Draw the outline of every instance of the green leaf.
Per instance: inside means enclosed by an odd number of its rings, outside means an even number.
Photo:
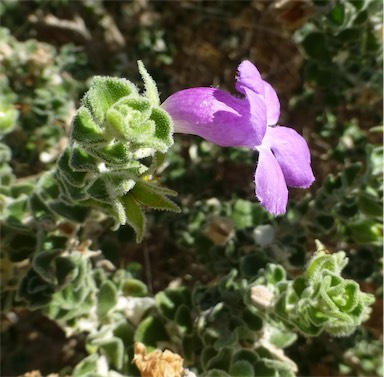
[[[271,370],[273,374],[272,373],[273,376],[296,377],[296,376],[292,369],[292,366],[295,365],[292,361],[289,363],[286,361],[282,361],[269,358],[264,358],[263,361],[266,367],[270,370]],[[266,373],[265,376],[261,374],[259,374],[261,370],[258,370],[257,376],[261,376],[265,377],[269,374]],[[258,369],[255,364],[255,369],[257,370]]]
[[[283,331],[279,329],[274,329],[270,339],[271,344],[272,344],[281,349],[285,348],[289,346],[294,343],[297,339],[297,334],[292,332],[289,332],[285,330]]]
[[[186,305],[182,305],[177,309],[176,314],[174,319],[177,325],[181,328],[183,333],[191,333],[192,331],[193,326],[190,309]]]
[[[363,0],[348,0],[348,2],[352,4],[355,8],[359,10],[363,8],[365,3],[365,1]]]
[[[115,327],[114,332],[113,332],[115,336],[121,339],[126,349],[130,347],[131,347],[134,342],[134,337],[135,327],[125,320],[123,320]]]
[[[357,222],[348,224],[347,226],[348,232],[357,242],[365,244],[376,243],[380,243],[382,240],[382,233],[383,229],[382,225],[374,221],[368,220],[365,220]]]
[[[142,321],[139,325],[136,331],[135,336],[135,342],[141,342],[147,346],[150,346],[156,348],[157,346],[157,342],[164,341],[168,341],[169,337],[163,324],[158,318],[151,316]]]
[[[72,376],[75,377],[86,377],[95,376],[95,372],[97,369],[97,363],[99,358],[99,354],[93,354],[88,356],[79,362],[76,366],[72,372]]]
[[[120,78],[109,77],[95,76],[92,81],[90,89],[85,95],[82,101],[84,106],[88,108],[90,112],[98,124],[103,124],[108,109],[121,98],[127,96],[139,96],[135,86],[128,80]]]
[[[253,364],[259,360],[259,357],[255,351],[248,349],[242,349],[238,351],[233,355],[232,360],[233,363],[237,361],[242,361],[244,360],[249,362],[249,363]]]
[[[97,315],[101,321],[108,313],[117,303],[118,297],[116,287],[111,281],[107,280],[102,283],[97,299],[98,300],[97,309]]]
[[[355,43],[361,39],[361,30],[360,30],[357,28],[349,28],[342,30],[338,35],[339,40],[345,43]]]
[[[151,146],[161,152],[165,153],[173,143],[173,139],[172,135],[173,131],[173,124],[172,119],[168,113],[164,110],[160,108],[154,108],[151,115],[150,119],[155,122],[156,126],[154,137],[148,140],[148,145]]]
[[[380,199],[369,193],[361,192],[359,192],[358,203],[359,208],[362,212],[368,216],[370,216],[380,218],[383,214],[383,207],[381,203],[380,204]]]
[[[0,146],[0,163],[6,162],[11,160],[12,156],[12,152],[10,148],[6,145],[1,143]]]
[[[155,105],[159,105],[160,103],[159,95],[158,93],[156,84],[145,68],[144,65],[140,59],[137,63],[138,63],[139,71],[141,75],[144,82],[146,93],[145,91],[145,96]]]
[[[8,226],[17,229],[24,230],[29,229],[23,224],[23,220],[26,213],[28,213],[27,207],[28,203],[25,194],[19,198],[15,200],[8,205],[4,209],[3,216]]]
[[[74,258],[62,257],[58,256],[56,260],[56,274],[58,285],[62,287],[64,286],[72,280],[73,280],[75,272],[76,267],[77,267],[73,259]]]
[[[74,118],[73,122],[71,135],[71,139],[78,142],[81,145],[98,145],[107,143],[108,141],[105,136],[98,124],[94,121],[90,112],[86,107],[80,107],[77,112],[76,116]]]
[[[125,174],[122,172],[118,172],[120,173],[115,173],[105,174],[104,177],[107,182],[108,182],[109,192],[113,192],[113,197],[120,197],[126,195],[135,185],[135,181],[132,179],[130,174]]]
[[[346,186],[347,187],[353,185],[356,181],[357,180],[362,169],[362,164],[358,162],[348,166],[343,172],[342,177],[343,182]]]
[[[122,287],[122,291],[124,295],[124,296],[143,297],[147,296],[148,294],[148,289],[146,285],[141,281],[136,279],[129,279],[124,282],[124,283]]]
[[[73,186],[78,187],[82,187],[85,185],[86,179],[86,172],[76,172],[72,170],[69,164],[70,155],[70,151],[68,148],[61,156],[57,162],[57,166],[60,176],[61,177],[65,179]]]
[[[122,340],[118,338],[114,337],[115,338],[109,339],[99,343],[100,348],[102,353],[106,355],[107,359],[115,368],[120,369],[123,367],[124,356],[125,354],[124,345]]]
[[[211,358],[213,358],[217,353],[217,352],[214,347],[208,346],[204,348],[201,354],[201,362],[202,366],[205,371],[207,370],[208,366],[207,366]]]
[[[368,16],[368,11],[365,9],[359,12],[353,22],[354,27],[355,26],[359,26],[363,24],[367,21],[369,14]]]
[[[232,349],[230,348],[224,347],[220,349],[218,353],[216,351],[216,355],[211,358],[207,363],[207,369],[220,369],[226,371],[228,371],[230,366],[232,354]]]
[[[74,205],[76,206],[69,205],[61,201],[57,200],[56,201],[52,201],[47,204],[51,210],[59,215],[76,223],[83,223],[90,214],[91,209],[83,206]]]
[[[10,261],[15,262],[20,262],[30,257],[35,251],[37,245],[37,241],[36,234],[30,233],[17,233],[8,241],[10,245],[7,245],[7,249],[9,249],[9,254]],[[6,232],[5,226],[2,226],[2,233]],[[5,244],[4,247],[5,250]]]
[[[253,377],[255,372],[254,373],[254,368],[252,364],[245,360],[239,360],[232,364],[229,370],[229,374],[234,377]]]
[[[42,250],[50,251],[54,249],[58,249],[65,250],[67,249],[68,240],[68,236],[61,236],[50,234],[45,237],[43,242],[42,245]]]
[[[53,284],[57,284],[56,270],[54,262],[57,257],[62,253],[62,250],[52,250],[48,251],[43,251],[36,255],[32,261],[32,265],[34,269],[40,276],[43,279],[47,282]]]
[[[243,314],[242,317],[244,321],[251,330],[256,331],[260,331],[263,327],[263,322],[261,318],[257,315],[250,311],[251,310],[246,309]]]
[[[125,116],[115,108],[111,108],[107,114],[107,118],[108,126],[110,126],[119,139],[139,144],[147,144],[148,140],[154,135],[155,131],[155,123],[150,120],[141,121],[140,117],[134,115],[138,112],[131,109],[129,111],[134,114],[129,114],[129,113]],[[131,99],[138,102],[140,99]]]
[[[37,189],[41,196],[45,199],[46,197],[54,199],[54,198],[58,198],[60,191],[57,180],[56,179],[55,173],[49,172],[45,172],[40,178],[37,183]]]
[[[43,307],[47,305],[51,300],[52,295],[54,292],[54,287],[41,278],[34,270],[30,269],[27,273],[22,279],[18,287],[17,295],[16,296],[18,300],[26,300],[28,303],[30,308],[35,309]]]
[[[111,192],[112,188],[108,179],[108,175],[102,174],[104,175],[99,176],[90,186],[87,190],[87,192],[93,199],[109,204],[115,199],[111,196]]]
[[[237,229],[243,229],[255,225],[253,221],[252,213],[253,209],[253,206],[251,202],[239,199],[235,202],[233,210],[232,215],[233,220]]]
[[[335,24],[339,26],[340,26],[343,24],[345,15],[345,6],[342,2],[338,2],[334,7],[328,16],[329,19]]]
[[[83,149],[78,146],[79,145],[74,144],[70,149],[69,165],[72,170],[76,172],[85,172],[92,171],[96,173],[98,172],[97,163],[96,159],[88,153]]]
[[[163,195],[164,196],[176,196],[179,194],[175,191],[170,189],[163,186],[159,186],[155,181],[146,181],[144,182],[140,182],[144,185],[149,189]]]
[[[126,216],[126,221],[134,230],[136,234],[136,240],[138,243],[142,241],[145,232],[146,224],[145,217],[143,211],[131,193],[129,193],[120,198],[120,201],[124,208]]]
[[[147,206],[154,209],[165,210],[171,211],[179,213],[181,211],[178,205],[177,205],[169,199],[164,196],[161,192],[157,192],[155,186],[149,185],[142,182],[137,182],[134,188],[131,192],[136,201],[142,205]]]
[[[38,222],[42,222],[51,224],[55,224],[56,219],[53,213],[49,207],[44,202],[39,196],[39,195],[35,193],[30,197],[29,204],[34,217]]]
[[[59,200],[63,200],[66,203],[71,205],[77,202],[87,200],[89,196],[86,190],[86,186],[85,183],[82,187],[74,186],[66,179],[61,170],[57,170],[55,174],[56,179],[61,192],[60,197],[59,195]]]
[[[3,108],[3,106],[1,106],[0,111],[0,137],[4,135],[13,131],[17,124],[17,119],[19,115],[19,112],[12,106],[14,105],[9,105],[8,108]]]
[[[176,315],[177,310],[181,305],[186,304],[185,292],[185,288],[178,288],[176,289],[167,289],[156,294],[155,298],[158,307],[162,315],[163,315],[170,320],[174,320]]]

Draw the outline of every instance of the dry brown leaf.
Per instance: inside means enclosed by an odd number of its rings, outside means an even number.
[[[141,373],[141,377],[180,377],[184,374],[183,359],[180,355],[174,353],[168,350],[162,351],[158,350],[148,353],[144,344],[137,342],[134,347],[135,355],[133,361]]]

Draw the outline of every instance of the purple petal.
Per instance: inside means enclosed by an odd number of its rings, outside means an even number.
[[[260,96],[253,91],[245,87],[244,86],[245,96],[244,101],[248,103],[249,121],[252,126],[253,126],[252,131],[248,135],[248,142],[246,146],[252,147],[253,148],[259,145],[261,145],[267,129],[267,108],[264,100],[260,98]]]
[[[264,88],[264,96],[267,109],[267,124],[269,125],[273,125],[277,124],[280,114],[280,103],[276,92],[273,88],[268,82],[264,81],[263,80]]]
[[[288,191],[284,176],[276,159],[270,149],[263,147],[258,148],[259,154],[259,159],[255,175],[256,195],[262,206],[272,214],[276,216],[285,213],[288,199]]]
[[[263,81],[259,72],[257,68],[249,61],[245,59],[238,67],[238,74],[236,78],[237,82],[236,83],[236,88],[240,93],[245,94],[245,87],[263,96],[264,94],[264,88]]]
[[[268,127],[263,141],[263,145],[270,147],[280,166],[284,175],[287,185],[293,187],[307,188],[312,184],[315,179],[311,167],[310,152],[305,139],[294,130],[290,128],[282,126],[275,127]]]
[[[161,106],[170,114],[174,122],[174,132],[191,134],[200,136],[209,141],[221,146],[232,146],[253,147],[260,144],[264,136],[266,129],[266,110],[264,101],[259,96],[248,89],[245,89],[246,94],[246,98],[242,99],[234,97],[227,93],[215,88],[193,88],[177,92],[169,97]]]

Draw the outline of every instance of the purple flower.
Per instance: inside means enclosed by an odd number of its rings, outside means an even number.
[[[270,84],[263,80],[257,68],[250,61],[243,61],[238,68],[238,74],[236,78],[236,90],[242,94],[244,98],[238,98],[216,88],[193,88],[180,91],[172,95],[161,105],[173,118],[175,132],[198,135],[209,141],[222,146],[235,146],[255,149],[260,153],[255,175],[256,195],[262,206],[274,215],[285,214],[288,197],[287,186],[305,188],[309,187],[314,180],[310,162],[310,154],[306,141],[293,129],[282,126],[276,126],[280,113],[280,104],[277,94]]]

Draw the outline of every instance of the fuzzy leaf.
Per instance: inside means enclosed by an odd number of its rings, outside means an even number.
[[[69,164],[70,155],[70,151],[68,148],[61,156],[58,161],[57,164],[58,169],[62,177],[66,179],[70,184],[76,187],[81,187],[85,185],[86,172],[76,172],[72,170]]]
[[[94,172],[98,172],[97,166],[97,162],[94,157],[84,150],[75,144],[70,150],[69,166],[73,171],[78,172],[86,172],[90,171]]]
[[[122,138],[129,141],[139,144],[145,144],[147,140],[154,135],[156,125],[150,118],[152,111],[152,107],[149,101],[145,98],[123,98],[110,109],[107,114],[107,127],[110,127],[113,133],[120,139]]]
[[[122,289],[124,296],[143,297],[147,296],[148,294],[148,289],[146,285],[141,281],[137,279],[129,279],[124,282]]]
[[[190,309],[186,305],[182,305],[177,309],[176,314],[174,320],[179,327],[183,333],[191,333],[192,331],[193,326]]]
[[[75,377],[88,377],[92,375],[94,376],[97,369],[97,363],[100,356],[97,354],[91,354],[79,362],[76,366],[72,372],[72,376]]]
[[[51,210],[59,215],[76,223],[83,223],[86,219],[90,213],[91,209],[83,206],[74,205],[76,206],[69,205],[61,201],[57,200],[55,201],[51,201],[48,205]]]
[[[108,176],[102,175],[93,182],[91,186],[87,189],[87,192],[92,198],[105,203],[109,204],[113,201],[113,197],[111,197],[111,191],[112,189],[110,185],[108,180]]]
[[[40,197],[38,194],[35,193],[30,197],[29,204],[34,217],[37,221],[47,223],[54,224],[56,219],[52,211]]]
[[[149,317],[144,320],[140,322],[135,334],[135,342],[141,342],[148,346],[157,347],[157,342],[169,340],[169,337],[164,327],[164,326],[160,320],[154,317]]]
[[[143,182],[140,182],[144,185],[149,189],[158,193],[164,196],[176,196],[179,194],[175,191],[170,189],[163,186],[159,186],[156,182],[152,181],[147,181]]]
[[[176,212],[180,212],[180,208],[173,202],[167,198],[162,194],[155,191],[155,186],[149,186],[142,182],[137,182],[133,190],[132,189],[132,194],[136,201],[143,205],[153,209],[166,210]]]
[[[141,75],[144,82],[146,93],[145,91],[145,96],[150,99],[150,100],[153,104],[159,106],[160,102],[159,96],[156,84],[145,68],[143,63],[140,61],[136,62],[138,63],[139,71]]]
[[[11,105],[7,108],[1,108],[0,111],[0,136],[2,136],[8,133],[9,133],[16,127],[17,123],[17,119],[19,115],[19,112]]]
[[[75,186],[70,183],[65,177],[61,170],[57,170],[55,175],[58,182],[58,186],[60,187],[61,195],[58,197],[61,198],[68,204],[77,203],[75,202],[83,201],[89,198],[86,188],[85,184],[81,187]]]
[[[53,250],[49,251],[43,251],[36,255],[32,262],[32,265],[34,269],[41,277],[43,279],[49,283],[55,284],[57,283],[56,270],[54,262],[57,257],[61,254],[61,250]]]
[[[173,134],[173,125],[172,120],[168,113],[164,110],[160,108],[154,108],[151,115],[150,119],[155,122],[156,128],[154,137],[150,140],[148,140],[148,145],[150,145],[154,148],[161,152],[165,153],[168,149],[173,143],[172,132]]]
[[[124,355],[125,354],[124,345],[121,339],[114,337],[114,338],[103,341],[100,345],[101,352],[105,354],[107,358],[110,362],[116,369],[120,369],[123,367]]]
[[[43,307],[49,303],[54,292],[53,286],[44,280],[31,268],[27,273],[22,279],[18,287],[17,295],[16,296],[18,300],[26,300],[31,308],[35,309]]]
[[[211,358],[207,363],[207,369],[220,369],[226,371],[229,369],[232,355],[232,351],[230,348],[224,347],[219,350],[220,351],[215,353],[217,354]]]
[[[101,321],[108,313],[117,303],[117,290],[114,284],[111,281],[107,280],[102,283],[99,291],[97,299],[98,299],[97,310],[97,315]]]
[[[98,124],[102,124],[104,122],[106,114],[109,108],[121,98],[129,95],[136,96],[138,95],[136,88],[130,81],[120,78],[109,77],[95,76],[92,81],[90,90],[85,95],[82,101],[84,106],[86,106]]]
[[[239,360],[232,364],[229,370],[229,374],[234,377],[253,377],[254,375],[254,368],[252,364],[245,360]]]
[[[145,230],[146,224],[144,215],[143,211],[135,199],[131,194],[127,194],[120,199],[123,206],[125,210],[126,217],[126,221],[134,230],[136,234],[136,239],[138,243],[142,241]]]
[[[82,106],[78,110],[73,122],[72,126],[71,139],[78,142],[81,145],[97,145],[106,143],[107,141],[99,125],[95,123],[89,110]]]

